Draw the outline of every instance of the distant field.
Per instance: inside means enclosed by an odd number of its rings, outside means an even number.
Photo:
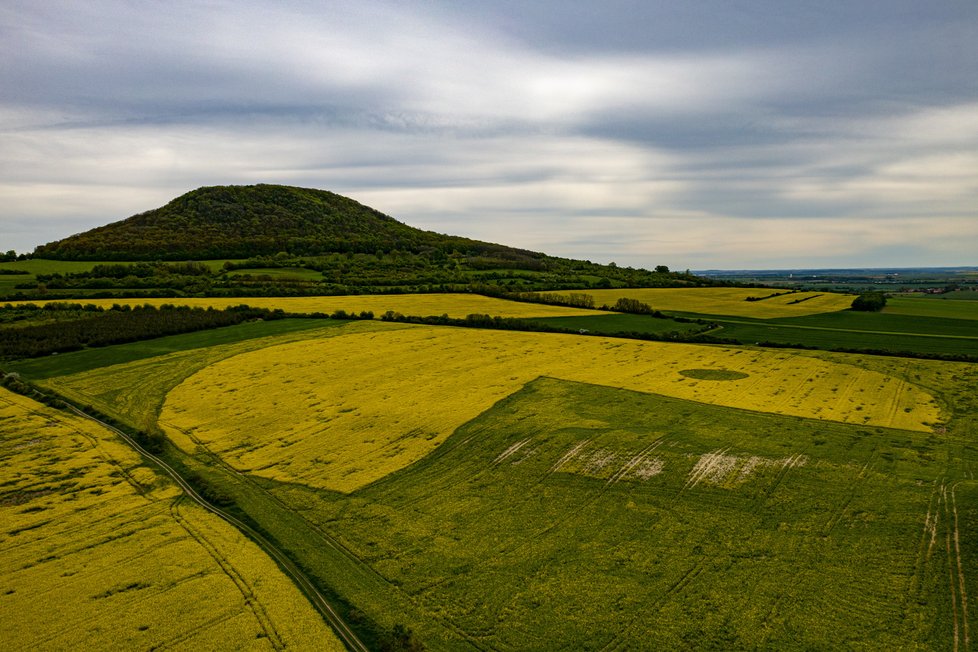
[[[854,331],[918,334],[933,336],[960,337],[971,337],[978,338],[978,325],[971,319],[916,315],[886,310],[879,312],[842,311],[801,317],[766,320],[762,323],[774,325],[789,325],[830,328]]]
[[[586,292],[594,297],[596,305],[612,305],[621,297],[636,299],[662,311],[676,311],[709,315],[727,315],[768,319],[773,318],[806,315],[843,310],[850,306],[854,296],[827,292],[809,292],[791,293],[752,302],[745,301],[746,297],[765,297],[783,291],[769,288],[640,288],[638,289],[590,290]]]
[[[923,316],[888,312],[874,313],[844,311],[802,317],[764,320],[742,320],[717,318],[722,328],[710,334],[720,337],[734,338],[748,344],[756,342],[772,342],[818,347],[828,349],[838,348],[879,350],[925,354],[978,356],[978,326],[973,320]]]
[[[704,325],[693,323],[685,323],[669,319],[654,318],[648,315],[599,313],[595,315],[589,315],[562,317],[532,318],[532,322],[554,327],[575,330],[583,329],[596,332],[607,333],[635,333],[661,335],[668,333],[680,333],[684,334],[697,332],[704,329]]]
[[[180,498],[180,492],[170,481],[142,465],[139,457],[110,433],[89,421],[54,410],[0,388],[0,622],[5,650],[72,649],[277,649],[300,646],[313,639],[330,651],[344,649],[303,596],[265,555],[240,533],[216,517]]]
[[[104,261],[62,261],[39,259],[31,259],[23,261],[0,262],[0,269],[28,271],[31,275],[60,273],[62,274],[83,272],[91,270],[95,266],[101,264],[114,264]],[[26,275],[20,278],[27,278]]]
[[[978,301],[978,290],[969,289],[967,290],[958,290],[945,293],[938,295],[923,295],[923,298],[926,298],[934,300],[963,300]]]
[[[959,355],[978,356],[978,338],[960,339],[902,334],[874,333],[859,331],[845,331],[787,326],[722,322],[722,329],[710,333],[720,338],[733,338],[748,344],[771,342],[788,346],[795,345],[820,348],[829,350],[840,349],[886,351],[897,353],[905,352],[924,355],[952,356]]]
[[[166,395],[159,423],[172,439],[191,452],[198,442],[219,453],[237,469],[268,477],[342,491],[354,490],[428,455],[459,426],[537,377],[546,376],[665,394],[707,403],[848,422],[926,430],[941,417],[932,396],[900,379],[841,364],[834,364],[788,353],[558,335],[431,327],[385,328],[364,324],[347,336],[336,330],[332,337],[319,337],[245,353],[213,363],[185,363],[201,369],[191,376],[188,369],[170,374],[160,359],[151,375],[159,378],[189,376]],[[91,396],[125,405],[120,395],[139,378],[149,376],[143,362],[45,381],[52,387],[82,401]],[[731,369],[749,376],[737,381],[697,380],[679,372],[691,369]]]
[[[344,309],[347,313],[373,312],[378,319],[387,310],[415,316],[439,316],[445,314],[453,318],[463,318],[470,314],[487,314],[494,316],[518,318],[604,314],[592,310],[510,301],[471,294],[393,294],[389,295],[360,295],[313,297],[254,297],[220,298],[95,299],[82,301],[109,308],[114,304],[143,305],[147,304],[156,306],[167,304],[222,308],[244,304],[258,308],[279,309],[295,313],[332,312]]]
[[[936,298],[898,296],[889,298],[884,313],[960,319],[978,320],[978,301],[952,300],[943,300]]]

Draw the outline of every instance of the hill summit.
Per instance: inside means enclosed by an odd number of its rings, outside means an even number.
[[[328,191],[277,185],[260,184],[247,186],[222,186],[204,187],[187,193],[156,209],[39,247],[34,252],[35,257],[66,260],[198,260],[271,256],[282,252],[295,256],[313,256],[337,253],[367,253],[399,251],[417,254],[439,252],[527,261],[545,259],[544,254],[417,229],[351,199]]]

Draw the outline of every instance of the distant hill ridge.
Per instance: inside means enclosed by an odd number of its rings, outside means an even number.
[[[260,184],[245,186],[221,186],[203,187],[176,198],[162,207],[36,248],[34,257],[65,260],[198,260],[268,256],[283,252],[296,256],[310,256],[349,252],[366,253],[400,251],[418,254],[435,252],[452,253],[512,260],[517,265],[545,260],[545,254],[454,236],[444,235],[411,227],[351,199],[328,191],[279,185]]]

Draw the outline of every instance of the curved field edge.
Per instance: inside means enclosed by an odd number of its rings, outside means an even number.
[[[189,452],[203,445],[238,470],[275,479],[341,491],[353,491],[426,456],[460,426],[534,379],[544,376],[659,394],[730,407],[859,424],[929,431],[942,419],[935,397],[905,379],[843,363],[847,358],[818,359],[793,353],[548,334],[481,331],[440,327],[402,327],[396,330],[376,329],[321,339],[311,338],[234,356],[205,366],[169,391],[158,420],[170,439]],[[734,382],[687,378],[683,369],[732,370],[747,376]],[[95,387],[102,377],[63,378],[58,385]]]
[[[957,465],[946,462],[956,445],[945,436],[758,413],[582,383],[544,378],[530,383],[463,426],[431,455],[349,495],[254,477],[254,481],[366,564],[387,584],[388,601],[408,598],[421,619],[412,625],[425,639],[428,631],[443,633],[446,622],[461,640],[444,646],[536,650],[669,648],[776,649],[945,647],[974,611],[962,611],[958,586],[967,587],[976,545],[962,523],[978,517]],[[963,580],[948,584],[948,565],[958,570],[958,552],[943,545],[958,533]],[[369,614],[387,609],[384,594],[374,594],[360,606]],[[953,507],[952,485],[957,487],[959,522],[955,529]]]
[[[5,649],[91,649],[181,647],[200,649],[344,649],[323,621],[276,565],[243,535],[199,507],[183,501],[181,492],[167,479],[141,464],[140,458],[111,433],[88,420],[49,408],[0,388],[0,560],[0,625],[3,629]]]
[[[86,351],[60,356],[73,364],[75,355],[81,358],[76,365],[86,370],[70,374],[49,376],[53,367],[44,364],[38,385],[52,389],[80,404],[93,406],[103,413],[115,415],[133,426],[149,432],[159,431],[159,413],[167,393],[191,375],[216,362],[247,352],[260,350],[274,345],[305,340],[311,337],[324,338],[348,332],[362,332],[381,327],[370,322],[336,322],[328,321],[313,329],[265,335],[213,346],[197,345],[200,338],[192,334],[172,337],[174,351],[157,355],[143,355],[144,344],[140,343],[107,348],[115,350],[106,355],[98,356],[103,351]],[[110,360],[117,357],[128,361],[96,367],[99,357]],[[31,377],[32,366],[24,364],[13,367]],[[244,330],[251,326],[246,324],[229,329]]]
[[[364,570],[350,549],[365,550],[365,556],[372,550],[390,551],[386,536],[396,539],[400,551],[389,555],[399,564],[409,568],[415,552],[431,545],[453,540],[456,521],[441,518],[445,513],[467,509],[467,504],[443,508],[434,503],[425,508],[413,509],[410,500],[394,508],[375,504],[368,494],[375,488],[393,486],[386,483],[401,482],[401,477],[451,452],[455,444],[465,441],[467,437],[451,439],[418,463],[348,497],[323,491],[256,478],[251,483],[245,475],[227,474],[226,481],[235,490],[240,489],[239,504],[245,504],[240,497],[251,491],[247,509],[282,541],[289,542],[296,554],[327,584],[332,586],[352,604],[381,623],[408,622],[431,649],[461,649],[468,637],[444,619],[448,617],[444,609],[416,599],[413,594],[399,588],[405,576],[389,572],[391,561],[381,576],[375,568]],[[880,620],[884,625],[861,630],[844,622],[839,627],[839,636],[831,635],[810,646],[835,647],[848,643],[853,647],[874,647],[871,637],[888,623],[902,638],[899,647],[910,641],[922,648],[950,648],[952,639],[951,595],[949,588],[947,554],[936,544],[927,555],[927,545],[934,531],[937,542],[944,546],[949,536],[943,510],[952,508],[938,497],[941,488],[973,473],[975,452],[973,438],[978,426],[975,416],[978,412],[978,370],[974,365],[806,352],[798,354],[863,365],[929,388],[939,399],[951,417],[939,430],[920,441],[921,433],[904,433],[905,442],[898,441],[883,448],[868,469],[875,469],[875,464],[885,464],[870,476],[876,479],[887,476],[890,463],[904,464],[915,459],[926,465],[938,465],[913,481],[914,485],[932,490],[933,510],[921,512],[919,496],[900,508],[902,493],[894,493],[890,505],[885,505],[888,499],[879,491],[872,493],[879,498],[885,510],[860,515],[858,509],[844,511],[829,535],[830,539],[848,531],[869,526],[878,528],[889,521],[886,510],[893,510],[910,524],[902,531],[905,536],[917,533],[924,551],[920,557],[924,570],[912,572],[911,587],[918,604],[908,603],[901,594],[874,598],[873,602],[862,602],[874,608],[877,601],[894,602],[903,606],[903,619]],[[649,640],[677,640],[665,638],[681,630],[680,636],[701,648],[715,639],[713,646],[730,648],[735,645],[721,637],[731,630],[730,623],[746,625],[741,630],[752,630],[752,640],[782,631],[776,620],[758,621],[757,609],[752,607],[755,590],[741,596],[744,607],[743,614],[723,610],[724,619],[708,617],[697,619],[692,611],[687,615],[682,605],[689,591],[706,592],[701,583],[698,588],[683,589],[710,569],[709,565],[706,570],[679,586],[670,612],[675,619],[658,629],[654,615],[634,619],[635,625],[618,641],[634,641],[639,648]],[[627,602],[621,602],[622,610],[614,601],[602,602],[607,593],[596,593],[586,574],[579,589],[593,599],[594,604],[607,606],[608,613],[601,616],[609,625],[596,628],[599,637],[633,622]],[[681,403],[647,405],[639,410],[642,415],[674,413],[681,416],[690,409],[713,409],[708,420],[717,437],[724,437],[724,424],[736,410],[722,410],[695,403],[682,410]],[[805,582],[796,580],[793,567],[781,574],[771,573],[778,580],[767,583],[771,590],[780,591],[781,602],[776,602],[772,612],[775,617],[783,611],[779,604],[790,603],[794,592],[805,596],[806,583],[811,584],[812,572],[804,574]],[[818,624],[817,611],[799,618],[795,627],[785,631],[797,637],[779,647],[786,649],[806,647],[804,642],[819,641],[826,628]],[[789,550],[807,550],[813,554],[826,549],[819,529],[807,533],[802,522],[790,531]],[[512,415],[513,427],[506,421],[499,424],[499,435],[512,434],[512,439],[500,442],[497,448],[484,451],[483,456],[494,460],[533,433],[520,435],[521,414]],[[566,413],[566,419],[575,423],[574,410],[583,411],[590,418],[596,416],[591,411],[602,407],[603,395],[583,396],[565,406],[556,404],[551,412],[555,417]],[[828,429],[849,428],[848,433],[840,441],[870,446],[877,437],[889,435],[889,431],[879,432],[874,428],[851,427],[825,422],[813,422]],[[799,432],[796,419],[754,414],[774,421],[775,428],[743,429],[763,436],[769,430],[773,437],[785,437]],[[710,545],[735,545],[752,540],[750,531],[728,536],[720,530],[700,530],[700,537]],[[414,533],[406,528],[404,537],[397,534],[394,524],[427,512],[426,521],[421,529],[429,532],[416,547],[413,542]],[[372,520],[370,528],[377,536],[364,536],[361,532],[344,535],[346,512],[350,523],[355,523],[359,514],[368,514]],[[962,525],[974,517],[973,499],[969,504],[966,484],[957,486],[958,508]],[[525,459],[520,453],[533,453],[534,447],[525,444],[495,466],[505,468],[506,461],[515,462],[513,469],[524,467],[534,459],[535,455]],[[487,627],[473,633],[472,647],[485,647],[488,637],[494,636],[495,626],[487,616],[480,621]],[[962,557],[966,574],[969,560],[975,558],[975,547],[964,529],[959,529]],[[598,540],[577,544],[583,553],[590,554],[607,542],[600,538],[609,531],[609,523],[603,523],[601,528],[589,530],[598,533]],[[500,596],[517,595],[505,589],[474,585],[469,587],[475,596],[486,594],[492,596],[494,605]],[[528,486],[510,483],[514,492],[536,501],[542,507],[549,504],[547,495],[526,490]],[[585,563],[580,570],[593,573],[606,572],[617,578],[618,567],[629,558],[615,556],[613,565],[606,564],[589,570]],[[447,566],[439,577],[449,577],[443,584],[451,583],[456,575],[465,576],[468,571],[463,560]],[[454,485],[450,482],[431,487],[431,499],[451,500]],[[641,554],[665,554],[665,550],[653,540],[646,544],[615,549],[647,551]],[[858,546],[850,550],[843,546],[837,546],[839,562],[859,559],[854,552],[864,550]],[[625,424],[629,423],[628,412],[622,412],[619,402],[611,402],[609,415]],[[643,518],[622,533],[642,533],[652,520],[645,520],[648,510],[638,512]],[[534,595],[536,585],[518,590],[529,604],[546,600]],[[754,547],[732,556],[736,567],[755,556]],[[795,500],[792,495],[780,496],[781,503],[773,503],[768,509],[772,515]],[[837,441],[832,437],[820,437],[816,434],[811,440],[817,451]],[[751,449],[743,445],[740,450],[733,450],[714,457],[736,457],[742,460]],[[821,466],[817,457],[806,453],[810,459],[807,464],[789,470],[803,469],[808,472]],[[586,614],[566,621],[576,627],[591,628]],[[515,637],[528,630],[517,621],[512,619],[506,621]],[[948,483],[928,484],[926,478],[932,473],[944,473]],[[266,500],[268,494],[250,489],[257,484],[267,487],[281,500]],[[776,460],[788,456],[780,451],[758,456],[764,451],[754,450],[750,456],[767,457]],[[471,500],[489,481],[481,476],[479,482],[465,498]],[[529,641],[537,641],[548,632],[542,624],[539,630],[530,630]],[[851,460],[861,469],[867,461],[864,448]],[[815,583],[822,597],[833,603],[835,596],[826,594],[825,582]],[[687,522],[701,522],[714,512],[711,506],[702,516],[686,517]],[[513,537],[528,542],[528,529],[514,529]],[[343,553],[337,553],[327,542],[336,540],[340,536]],[[635,479],[627,478],[611,486],[616,492]],[[693,491],[709,490],[714,485],[701,481]],[[579,507],[579,502],[570,497],[568,511],[574,513]],[[504,505],[497,505],[495,511],[488,512],[488,519],[504,512]],[[602,510],[591,510],[590,517],[599,522],[603,515]],[[894,640],[894,634],[884,631],[878,641]],[[866,568],[853,564],[854,579]],[[629,428],[655,435],[655,428]],[[857,610],[856,624],[869,617]],[[600,478],[589,478],[600,487],[608,481]],[[807,623],[815,619],[814,631],[806,633]],[[557,449],[561,457],[580,442],[576,442],[565,450]],[[778,488],[791,487],[791,476],[787,475],[788,482],[779,484]],[[412,500],[423,497],[424,492],[413,491]],[[199,467],[199,472],[214,471],[214,466]],[[506,609],[505,614],[519,615],[519,609]],[[913,518],[919,519],[919,530],[913,530]],[[671,504],[666,500],[663,509],[672,513]],[[766,533],[757,545],[762,546],[770,536]],[[482,618],[485,614],[474,611],[471,618]],[[588,427],[587,419],[581,419],[577,426]],[[731,594],[743,593],[735,584]],[[815,488],[834,490],[832,484]],[[706,454],[715,453],[717,448],[706,448]],[[894,609],[886,605],[885,612],[892,615]],[[968,586],[971,577],[965,575],[964,587]],[[696,545],[689,539],[686,547],[691,549]],[[722,596],[722,583],[714,593]],[[817,444],[816,438],[825,439],[827,443]],[[960,598],[957,598],[957,612],[961,611]],[[554,504],[554,514],[563,508]],[[863,500],[862,493],[856,493],[856,499]],[[653,482],[661,474],[649,476]],[[845,448],[840,454],[847,455],[849,449]],[[680,423],[679,434],[686,428]],[[528,643],[520,648],[535,647]],[[463,468],[460,474],[463,478],[466,474]],[[597,390],[611,391],[598,386]],[[826,581],[835,580],[832,574]],[[557,474],[557,478],[570,476]],[[892,568],[885,565],[879,569]]]

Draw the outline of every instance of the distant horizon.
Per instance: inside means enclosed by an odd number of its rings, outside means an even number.
[[[908,265],[904,263],[897,265],[881,265],[841,264],[825,267],[816,266],[794,265],[775,267],[752,266],[748,267],[694,267],[687,265],[666,265],[673,271],[682,271],[686,270],[698,275],[707,275],[711,273],[736,273],[759,272],[767,273],[782,272],[836,272],[843,271],[856,272],[860,271],[871,272],[925,270],[978,270],[978,262],[961,264],[936,264]],[[532,249],[548,255],[581,260],[588,260],[603,264],[613,263],[630,267],[652,269],[661,262],[632,263],[612,259],[602,260],[585,254],[571,255],[555,253],[546,249]],[[83,229],[33,245],[28,251],[0,244],[0,254],[14,249],[18,255],[32,255],[36,247],[59,240],[90,230]],[[98,224],[90,228],[96,228],[122,220],[147,211],[143,210],[126,217]],[[469,234],[439,232],[448,235],[453,235],[485,240]],[[504,241],[489,241],[508,246],[520,246]],[[415,228],[424,228],[401,220],[396,216],[390,216]],[[160,206],[156,206],[145,210],[151,210]]]
[[[662,258],[647,259],[643,256],[625,256],[597,255],[593,249],[588,248],[571,251],[555,251],[560,241],[555,241],[550,248],[545,241],[542,247],[529,246],[505,239],[506,235],[500,235],[498,240],[480,235],[478,230],[467,232],[453,232],[409,221],[353,196],[351,198],[412,227],[450,235],[466,237],[539,252],[553,256],[591,261],[603,264],[614,263],[623,266],[650,269],[663,264],[675,271],[687,270],[699,272],[771,272],[786,271],[889,270],[978,268],[978,262],[960,265],[932,262],[909,266],[905,261],[893,266],[881,263],[868,264],[854,263],[850,260],[837,260],[825,265],[784,260],[780,265],[752,265],[745,260],[744,265],[733,264],[729,266],[709,265],[699,267],[681,262],[671,264]],[[30,249],[24,249],[4,243],[0,244],[0,254],[13,249],[19,255],[31,255],[37,247],[125,219],[160,207],[182,195],[207,186],[197,185],[153,206],[145,207],[125,216],[98,222],[88,228],[80,229],[62,235],[53,233],[49,239],[30,245]],[[289,185],[259,181],[246,184],[220,184],[225,185]],[[574,243],[579,247],[587,247],[588,243],[580,240]],[[707,252],[700,252],[698,258],[711,258]],[[598,247],[605,243],[599,241],[594,244]],[[458,226],[472,226],[467,222]],[[337,192],[328,188],[322,188],[331,192]],[[507,235],[519,236],[519,232]],[[30,235],[30,229],[24,235]]]
[[[730,269],[722,268],[715,268],[690,270],[694,273],[701,274],[712,272],[727,272],[731,273],[740,272],[786,272],[790,273],[797,272],[900,272],[923,271],[941,271],[978,270],[978,264],[972,265],[950,265],[930,266],[870,267],[861,266],[825,268],[809,267],[765,268],[734,268]]]

